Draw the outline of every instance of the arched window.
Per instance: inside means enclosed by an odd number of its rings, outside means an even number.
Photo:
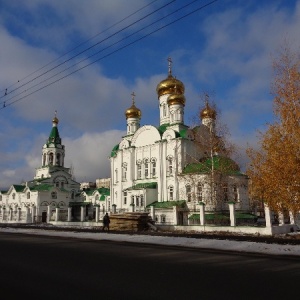
[[[228,200],[228,185],[227,184],[223,184],[223,198],[226,203]]]
[[[51,191],[51,198],[53,199],[57,199],[57,192],[53,191],[52,193]]]
[[[136,205],[138,208],[139,204],[139,196],[136,196]]]
[[[118,169],[115,169],[115,181],[117,184],[118,180]]]
[[[186,197],[188,202],[191,202],[192,197],[191,192],[191,187],[192,186],[188,185],[186,187]]]
[[[166,112],[166,104],[163,104],[163,117],[165,117],[167,113]]]
[[[15,200],[15,196],[16,196],[14,192],[12,195],[13,200]]]
[[[172,201],[173,199],[174,194],[173,196],[174,193],[174,189],[173,186],[170,186],[169,189],[169,200]]]
[[[238,196],[238,190],[236,185],[233,185],[233,198],[235,202],[238,202],[239,201]]]
[[[144,199],[143,195],[140,195],[140,206],[142,206],[143,208],[144,204]]]
[[[161,215],[161,223],[165,223],[166,221],[166,215]]]
[[[75,193],[74,189],[71,193],[71,199],[74,199],[75,197]]]
[[[27,199],[30,199],[30,192],[27,192]]]
[[[46,162],[46,154],[44,154],[43,157],[43,166],[45,166]]]
[[[50,153],[49,156],[49,165],[53,165],[53,153]]]
[[[60,166],[60,160],[61,156],[60,153],[57,153],[56,156],[56,165]]]
[[[156,160],[154,159],[152,159],[151,164],[151,169],[152,167],[151,174],[152,172],[152,177],[155,177],[156,175]]]
[[[99,196],[100,195],[96,194],[95,199],[96,201],[99,200]]]
[[[127,192],[125,192],[123,193],[123,197],[124,201],[123,199],[124,202],[123,202],[125,206],[127,203]]]

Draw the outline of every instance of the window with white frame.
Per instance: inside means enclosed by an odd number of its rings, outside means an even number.
[[[142,177],[142,166],[140,162],[137,164],[137,179],[141,179]]]
[[[165,117],[167,113],[166,112],[166,104],[163,104],[163,117]]]
[[[168,156],[167,159],[167,176],[171,176],[173,173],[173,158],[170,156]]]
[[[173,200],[174,192],[174,187],[173,186],[169,186],[169,200],[172,201]]]
[[[15,196],[16,196],[14,192],[12,195],[12,199],[15,200]]]
[[[148,178],[149,174],[149,161],[147,160],[145,160],[144,164],[145,178]]]
[[[197,201],[200,202],[203,200],[203,187],[201,183],[199,182],[197,186]]]
[[[144,205],[144,199],[143,195],[140,195],[140,206],[143,207]]]
[[[127,164],[125,163],[123,163],[122,168],[122,181],[126,181],[127,179]]]
[[[160,216],[161,218],[161,223],[165,223],[166,221],[166,215],[162,215]]]
[[[96,201],[99,200],[99,196],[100,195],[96,194],[95,199]]]
[[[223,184],[223,198],[226,203],[228,200],[228,185],[227,184]]]
[[[191,186],[189,185],[187,185],[186,188],[186,197],[188,202],[191,202],[192,198],[191,190]]]
[[[152,172],[152,177],[155,177],[156,175],[156,160],[154,159],[151,160],[151,166],[152,170],[151,174]]]
[[[118,169],[115,169],[115,182],[118,182]]]
[[[236,185],[233,185],[233,198],[235,202],[238,202],[239,201],[238,196],[238,190]]]
[[[30,192],[27,192],[27,199],[30,199]]]
[[[136,205],[138,208],[139,204],[139,196],[136,196]]]
[[[51,191],[51,198],[53,199],[57,199],[57,192],[53,191],[52,193]]]

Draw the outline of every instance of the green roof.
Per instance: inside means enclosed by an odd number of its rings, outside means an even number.
[[[111,152],[111,157],[115,157],[119,149],[119,144],[118,144],[114,146]]]
[[[37,185],[30,187],[29,187],[31,191],[49,191],[52,187],[53,189],[53,185],[45,184],[39,184],[41,185]]]
[[[230,218],[229,214],[215,213],[210,213],[206,214],[205,215],[205,220],[210,220],[219,219],[217,220],[224,219],[230,219]],[[236,212],[235,215],[236,219],[256,219],[257,217],[258,216],[248,213],[242,213]],[[187,219],[192,220],[198,220],[200,219],[200,215],[198,214],[193,214]]]
[[[241,174],[240,171],[239,166],[231,159],[227,157],[219,156],[215,156],[211,159],[212,158],[206,158],[202,159],[199,163],[193,163],[189,164],[184,168],[183,173],[184,174],[197,173],[202,173],[206,174],[211,172],[213,165],[215,171],[221,172],[229,174]]]
[[[170,125],[168,122],[167,124],[163,124],[161,125],[157,128],[161,135],[168,129],[166,128],[170,126]]]
[[[156,208],[172,208],[174,206],[181,207],[179,208],[184,208],[186,205],[186,201],[184,200],[179,200],[175,201],[171,201],[159,202],[157,201],[152,203],[148,205],[147,204],[147,208],[151,208],[149,207],[154,206]]]
[[[110,189],[108,188],[103,187],[96,189],[98,190],[100,194],[108,196],[110,195]]]
[[[99,200],[101,201],[105,201],[105,196],[106,195],[102,194]]]
[[[228,215],[226,215],[219,213],[213,213],[209,214],[205,214],[205,220],[215,220],[215,219],[219,220],[223,219],[226,220],[230,218]],[[187,219],[192,220],[200,220],[200,215],[198,214],[193,214]]]
[[[51,143],[57,144],[61,144],[61,139],[59,135],[58,128],[55,126],[53,126],[48,139],[47,144],[48,146]]]
[[[25,188],[25,186],[23,185],[13,185],[13,186],[17,193],[18,192],[23,192],[23,191]]]
[[[156,189],[157,187],[157,182],[149,182],[145,183],[139,183],[133,186],[126,189],[124,190],[131,190],[148,189]]]
[[[187,137],[187,129],[182,129],[182,131],[181,129],[179,133],[180,137],[185,138]]]

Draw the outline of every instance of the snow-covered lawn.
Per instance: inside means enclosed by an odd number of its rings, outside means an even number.
[[[246,242],[226,240],[202,239],[179,237],[153,236],[141,235],[117,234],[113,234],[105,232],[101,233],[87,232],[72,232],[37,229],[26,229],[4,228],[0,228],[0,232],[11,233],[16,233],[63,237],[70,238],[101,240],[107,240],[121,242],[146,243],[150,244],[163,245],[186,247],[232,251],[258,253],[272,255],[289,255],[300,256],[300,245],[287,245],[271,244],[252,242]],[[300,234],[298,231],[293,234]]]

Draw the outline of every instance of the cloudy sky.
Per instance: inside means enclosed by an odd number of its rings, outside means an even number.
[[[93,181],[97,178],[110,176],[108,157],[113,146],[119,142],[126,129],[125,111],[131,104],[131,92],[136,92],[136,104],[142,111],[141,124],[159,125],[158,103],[155,86],[168,75],[167,57],[173,60],[172,73],[186,85],[185,123],[190,124],[203,103],[200,95],[204,92],[210,93],[221,114],[221,121],[228,126],[233,142],[239,145],[242,157],[247,143],[255,147],[257,131],[263,129],[266,123],[273,121],[271,88],[272,76],[272,62],[287,39],[292,49],[299,51],[300,1],[292,0],[220,0],[216,1],[164,0],[63,0],[0,0],[0,156],[0,189],[32,179],[36,168],[41,165],[41,150],[50,132],[55,109],[59,120],[59,131],[66,149],[65,166],[73,166],[77,181]]]

